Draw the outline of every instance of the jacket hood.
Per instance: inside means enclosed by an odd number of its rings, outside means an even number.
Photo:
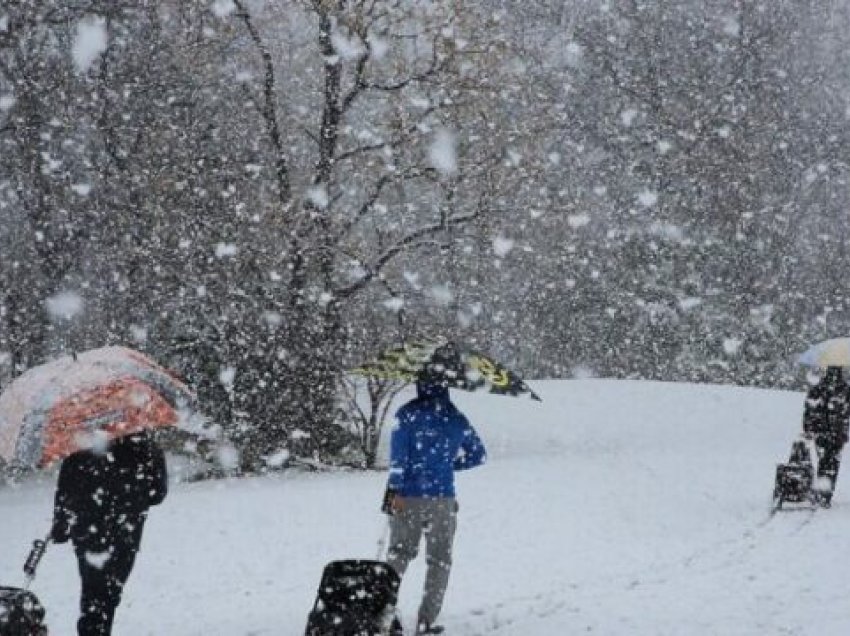
[[[829,366],[826,370],[821,382],[826,385],[835,385],[843,383],[843,375],[841,367]]]
[[[421,398],[443,400],[449,400],[449,389],[445,386],[421,381],[417,381],[416,385],[418,397]]]

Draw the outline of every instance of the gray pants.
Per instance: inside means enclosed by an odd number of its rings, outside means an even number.
[[[423,532],[426,540],[427,571],[423,597],[419,612],[419,622],[430,624],[434,623],[441,609],[450,574],[452,547],[456,526],[456,519],[458,507],[455,498],[415,498],[404,498],[405,505],[403,511],[390,518],[391,533],[388,554],[388,562],[402,578],[411,560],[416,557]]]

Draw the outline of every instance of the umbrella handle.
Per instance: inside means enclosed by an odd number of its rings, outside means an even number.
[[[23,569],[26,576],[26,588],[28,589],[35,577],[38,566],[46,551],[50,539],[49,534],[44,540],[38,539],[33,542],[33,546],[24,564]]]

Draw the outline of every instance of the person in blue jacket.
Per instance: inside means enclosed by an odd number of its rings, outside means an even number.
[[[397,421],[391,437],[390,470],[384,511],[391,515],[388,562],[402,578],[411,560],[416,557],[423,532],[426,540],[427,572],[423,597],[418,613],[417,634],[440,634],[444,629],[435,623],[441,609],[449,577],[458,506],[455,497],[454,472],[479,466],[487,459],[484,445],[466,418],[450,400],[448,387],[418,381],[417,386],[418,396],[400,408],[396,415]]]

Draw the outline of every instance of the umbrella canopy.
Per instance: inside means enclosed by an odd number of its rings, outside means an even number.
[[[353,369],[353,373],[364,376],[413,382],[419,380],[470,391],[485,388],[496,394],[516,396],[527,392],[534,400],[541,400],[519,376],[487,355],[446,340],[412,342],[384,351],[376,359]]]
[[[193,403],[194,397],[188,387],[166,370],[141,353],[124,347],[104,347],[73,356],[65,356],[33,368],[17,378],[0,394],[0,457],[7,462],[27,466],[45,466],[74,452],[102,445],[112,439],[144,430],[175,425],[178,421],[178,408]]]
[[[827,340],[819,343],[812,346],[798,357],[798,362],[804,365],[818,367],[829,367],[831,366],[842,367],[850,366],[850,338],[844,337]]]

